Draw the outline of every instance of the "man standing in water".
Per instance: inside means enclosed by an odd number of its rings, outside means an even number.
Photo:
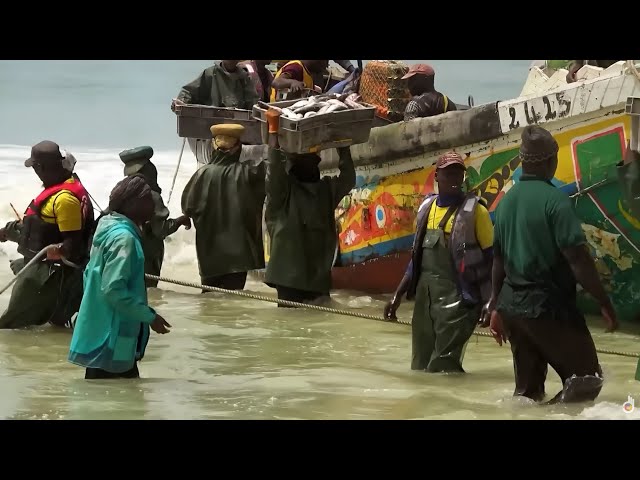
[[[68,166],[65,157],[56,143],[44,140],[31,149],[31,157],[25,161],[25,167],[32,167],[43,183],[44,190],[30,205],[26,212],[19,230],[18,250],[24,257],[25,264],[31,261],[39,251],[50,245],[60,245],[49,252],[46,259],[33,265],[27,270],[22,270],[13,288],[8,308],[0,318],[0,328],[19,328],[34,325],[42,325],[48,322],[58,326],[71,327],[71,318],[78,310],[82,296],[82,270],[62,263],[61,257],[81,266],[88,258],[88,241],[94,225],[92,205],[87,192]],[[9,236],[5,229],[0,229],[0,241],[6,241]]]
[[[450,151],[437,160],[435,177],[439,194],[427,197],[419,208],[417,216],[417,226],[412,253],[412,257],[407,270],[391,302],[385,306],[384,316],[395,321],[397,310],[405,293],[409,299],[415,298],[412,326],[412,369],[430,372],[463,372],[462,363],[464,349],[476,326],[482,305],[490,298],[493,228],[489,214],[482,199],[473,194],[465,195],[462,189],[466,168],[460,155]]]
[[[164,240],[175,232],[183,225],[187,230],[191,228],[191,223],[189,218],[183,215],[175,219],[169,219],[169,210],[165,205],[161,195],[162,191],[158,185],[157,180],[158,173],[156,167],[151,161],[154,152],[150,145],[122,151],[119,155],[124,165],[124,176],[141,175],[151,188],[151,195],[154,201],[154,214],[151,220],[142,227],[142,241],[145,257],[145,273],[160,277],[164,254]],[[147,287],[157,287],[158,281],[145,279]]]
[[[264,253],[262,239],[262,213],[265,196],[265,166],[262,161],[257,165],[240,161],[242,146],[240,139],[244,131],[244,126],[235,124],[219,124],[211,127],[213,138],[213,152],[208,164],[197,170],[184,189],[182,197],[182,212],[193,220],[196,231],[196,246],[201,280],[203,285],[234,290],[244,290],[248,271],[264,268]]]
[[[123,178],[110,194],[108,214],[100,219],[94,237],[90,260],[86,268],[84,278],[84,294],[73,333],[68,359],[72,363],[86,368],[85,379],[139,378],[137,363],[143,358],[149,338],[149,328],[160,334],[168,333],[170,325],[148,305],[144,277],[144,257],[140,227],[152,218],[154,211],[154,203],[151,189],[142,176]]]
[[[3,237],[0,241],[10,241],[16,243],[20,243],[20,234],[23,226],[22,219],[18,219],[7,223],[4,229]],[[73,173],[76,163],[76,158],[69,152],[61,149],[61,153],[63,157],[63,166],[74,178],[80,182],[79,178]],[[25,260],[23,256],[17,259],[10,260],[10,267],[15,276],[17,275],[25,265]]]
[[[519,182],[507,192],[496,209],[495,224],[494,259],[492,279],[493,292],[488,307],[491,317],[491,330],[499,344],[504,340],[510,341],[513,356],[516,386],[514,395],[527,397],[540,402],[545,395],[545,381],[549,363],[563,381],[563,389],[552,401],[569,402],[595,400],[602,387],[602,373],[594,344],[583,315],[577,307],[576,280],[599,302],[608,332],[617,329],[616,313],[602,285],[593,260],[587,248],[585,235],[567,195],[553,186],[551,182],[558,165],[558,143],[548,131],[538,126],[528,126],[523,130],[520,151],[523,172]]]
[[[278,299],[300,302],[312,301],[329,294],[331,287],[331,271],[338,241],[335,222],[335,209],[344,196],[355,186],[355,170],[349,147],[339,148],[339,176],[321,178],[319,167],[321,157],[315,153],[302,155],[284,154],[277,147],[277,136],[272,135],[268,152],[267,181],[267,198],[265,218],[271,242],[270,256],[266,271],[266,284],[277,289]],[[278,113],[269,109],[268,116],[271,130]]]

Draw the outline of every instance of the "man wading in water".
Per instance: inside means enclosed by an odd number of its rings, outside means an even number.
[[[197,170],[186,185],[182,197],[182,212],[193,220],[196,231],[196,247],[201,281],[203,285],[234,290],[244,290],[248,271],[264,268],[264,253],[262,239],[262,213],[265,196],[265,163],[240,162],[242,147],[240,140],[245,128],[237,124],[219,124],[211,127],[213,138],[213,152],[208,164]]]
[[[576,280],[599,302],[608,332],[617,329],[616,313],[602,285],[594,262],[587,249],[585,235],[568,196],[551,184],[558,165],[558,144],[549,132],[538,126],[528,126],[523,130],[520,151],[522,174],[519,182],[507,192],[496,209],[495,222],[494,259],[492,279],[493,292],[488,307],[492,332],[500,345],[508,339],[513,355],[516,387],[514,395],[527,397],[540,402],[544,397],[547,365],[551,365],[561,378],[564,388],[552,401],[569,402],[595,400],[602,387],[602,374],[595,347],[584,317],[577,307]]]
[[[141,175],[150,187],[154,205],[154,214],[151,220],[142,227],[142,240],[145,257],[145,273],[160,277],[164,256],[164,240],[176,232],[183,225],[188,231],[191,227],[191,220],[184,215],[174,219],[169,219],[169,210],[165,205],[161,195],[162,191],[157,182],[158,172],[151,160],[154,153],[150,145],[122,151],[119,155],[124,165],[124,176]],[[158,281],[145,279],[147,287],[157,287]]]
[[[170,325],[148,305],[144,276],[145,265],[140,226],[151,220],[154,212],[154,203],[151,193],[151,189],[141,175],[126,178],[117,184],[110,196],[108,213],[99,220],[93,240],[90,260],[84,273],[84,294],[75,326],[68,359],[71,363],[86,367],[85,379],[139,378],[137,363],[143,358],[149,338],[149,328],[160,334],[168,333]]]
[[[463,159],[456,152],[449,152],[437,160],[435,177],[439,194],[427,197],[420,207],[417,216],[417,229],[408,269],[393,298],[385,307],[384,316],[394,321],[403,295],[407,292],[407,298],[416,298],[412,322],[412,369],[430,372],[463,372],[462,363],[464,349],[476,326],[483,303],[489,299],[491,288],[490,279],[492,255],[493,228],[489,214],[482,199],[473,194],[465,195],[462,189],[466,169]]]
[[[44,248],[50,245],[60,246],[48,252],[46,260],[37,263],[22,271],[13,288],[8,308],[0,318],[0,328],[19,328],[34,325],[42,325],[48,322],[58,326],[71,327],[71,318],[78,310],[82,296],[82,269],[65,265],[61,260],[61,256],[76,264],[82,264],[87,260],[89,238],[94,226],[92,204],[84,187],[72,173],[73,169],[69,164],[56,143],[44,140],[31,149],[31,157],[24,162],[25,166],[33,169],[43,183],[45,190],[29,205],[21,225],[13,224],[18,233],[18,250],[24,257],[24,262],[28,263]],[[0,241],[12,240],[12,236],[4,229],[0,229]]]
[[[339,148],[339,175],[321,177],[319,166],[321,159],[317,154],[291,154],[280,152],[276,134],[271,133],[269,140],[266,188],[267,197],[265,218],[271,242],[270,258],[267,266],[265,284],[277,290],[278,299],[300,302],[313,301],[324,296],[328,297],[331,287],[331,273],[338,240],[335,223],[335,209],[344,196],[356,185],[355,169],[349,147]],[[270,132],[277,131],[279,113],[271,109],[267,113]]]

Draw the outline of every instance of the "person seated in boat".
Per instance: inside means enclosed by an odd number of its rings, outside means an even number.
[[[240,162],[242,147],[240,140],[245,127],[235,124],[219,124],[211,127],[213,150],[209,163],[197,170],[187,184],[182,195],[182,212],[193,220],[196,232],[196,248],[202,285],[234,290],[244,290],[248,271],[264,268],[264,255],[262,235],[262,214],[265,196],[265,163]]]
[[[602,372],[593,340],[583,315],[577,305],[577,282],[598,301],[608,330],[613,331],[617,326],[616,313],[603,286],[588,248],[584,231],[569,197],[550,183],[558,167],[558,143],[548,131],[539,126],[526,126],[521,136],[520,156],[522,168],[521,180],[507,192],[496,208],[492,294],[486,309],[485,326],[488,318],[492,333],[501,346],[503,341],[511,342],[516,385],[514,395],[541,401],[545,395],[545,383],[548,364],[558,373],[564,388],[551,402],[594,401],[602,387]]]
[[[287,90],[291,93],[287,96],[287,99],[299,98],[303,89],[312,90],[321,93],[323,88],[315,84],[314,76],[320,75],[324,73],[328,66],[328,60],[291,60],[278,70],[273,81],[271,90],[270,101],[273,102],[277,101],[277,92],[283,90]]]
[[[436,164],[435,180],[438,186],[438,194],[428,196],[419,207],[411,260],[408,265],[406,272],[391,301],[385,306],[384,317],[390,320],[397,320],[396,313],[403,295],[415,300],[412,323],[412,354],[411,369],[431,372],[464,373],[462,364],[465,347],[474,330],[480,316],[482,307],[490,298],[493,233],[493,226],[484,200],[472,193],[465,194],[463,189],[466,167],[461,156],[454,152],[448,152],[439,158]]]
[[[568,68],[568,73],[566,77],[567,83],[572,83],[577,81],[576,76],[577,72],[585,65],[590,65],[605,69],[621,60],[572,60]]]
[[[259,100],[269,103],[271,88],[274,76],[265,66],[269,65],[273,60],[248,60],[250,61],[242,62],[239,64],[249,75],[253,81],[256,88]]]
[[[223,60],[204,70],[194,81],[183,86],[177,98],[172,101],[171,107],[174,111],[176,105],[193,104],[217,107],[232,108],[251,110],[259,99],[255,86],[245,69],[238,66],[239,60]]]
[[[325,75],[328,71],[326,66],[323,70],[310,74],[313,80],[313,84],[319,88],[315,89],[321,92],[327,92],[340,81],[331,78],[328,84]],[[350,60],[334,60],[332,61],[346,71],[349,76],[356,71],[356,68]],[[277,70],[279,70],[290,61],[280,61],[277,64]]]
[[[142,243],[145,256],[145,273],[156,276],[160,276],[164,257],[164,240],[177,231],[183,225],[187,230],[191,228],[191,220],[186,216],[181,216],[175,219],[169,219],[169,210],[165,205],[161,195],[162,191],[157,182],[158,171],[151,160],[154,153],[151,146],[143,146],[120,152],[119,156],[124,165],[124,176],[141,175],[150,187],[154,205],[154,214],[151,220],[142,226]],[[156,280],[145,279],[147,287],[157,287],[158,281]]]
[[[339,175],[321,177],[319,166],[321,157],[314,153],[301,155],[285,153],[278,148],[277,136],[271,135],[269,139],[266,188],[267,197],[265,219],[271,244],[269,261],[267,265],[265,283],[276,290],[279,299],[302,303],[315,301],[323,297],[329,297],[331,286],[331,273],[338,240],[335,221],[335,210],[342,199],[355,185],[356,178],[354,165],[349,147],[339,148]],[[271,129],[279,114],[271,108],[266,114]]]
[[[150,328],[160,334],[168,333],[170,325],[148,305],[144,279],[145,264],[141,233],[141,226],[152,219],[154,208],[154,202],[151,194],[152,190],[140,174],[122,179],[110,193],[108,212],[99,220],[93,239],[93,244],[84,279],[84,293],[74,328],[68,355],[69,362],[86,368],[85,379],[139,378],[137,363],[143,359],[149,338]]]
[[[407,121],[417,118],[429,117],[457,110],[456,104],[445,95],[435,90],[434,84],[435,72],[431,66],[426,64],[414,64],[402,78],[407,81],[408,88],[412,98],[408,103],[405,109],[404,116],[404,120]]]
[[[72,171],[67,159],[57,144],[51,141],[42,141],[31,148],[31,157],[24,162],[25,167],[32,168],[43,184],[44,189],[31,203],[18,229],[18,250],[26,263],[34,259],[45,247],[53,246],[41,260],[21,270],[12,290],[8,307],[0,318],[0,328],[13,329],[49,323],[63,327],[71,327],[71,319],[78,310],[82,296],[83,264],[88,258],[90,236],[94,226],[93,208],[87,192]],[[0,241],[7,241],[11,235],[4,229],[0,229]],[[77,265],[71,266],[63,262],[63,258]]]

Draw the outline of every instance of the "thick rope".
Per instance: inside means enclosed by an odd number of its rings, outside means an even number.
[[[144,274],[147,279],[213,292],[228,294],[281,305],[288,307],[304,308],[314,310],[340,315],[374,320],[389,323],[395,323],[403,325],[411,325],[411,321],[395,320],[389,320],[381,316],[377,316],[363,313],[351,310],[339,309],[278,299],[270,296],[260,295],[238,290],[230,290],[198,284],[194,282],[187,282],[148,274]],[[596,349],[597,353],[633,358],[640,358],[640,354],[636,353],[601,349]],[[489,332],[475,330],[472,335],[493,338],[493,335]]]

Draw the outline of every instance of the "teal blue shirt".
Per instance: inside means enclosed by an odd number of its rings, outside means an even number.
[[[148,306],[144,275],[144,256],[139,229],[126,217],[115,212],[103,217],[99,222],[93,240],[89,262],[84,273],[84,294],[74,329],[68,358],[70,362],[84,367],[99,368],[110,372],[119,373],[133,368],[135,362],[143,357],[149,335],[150,325],[156,317],[155,311]]]

